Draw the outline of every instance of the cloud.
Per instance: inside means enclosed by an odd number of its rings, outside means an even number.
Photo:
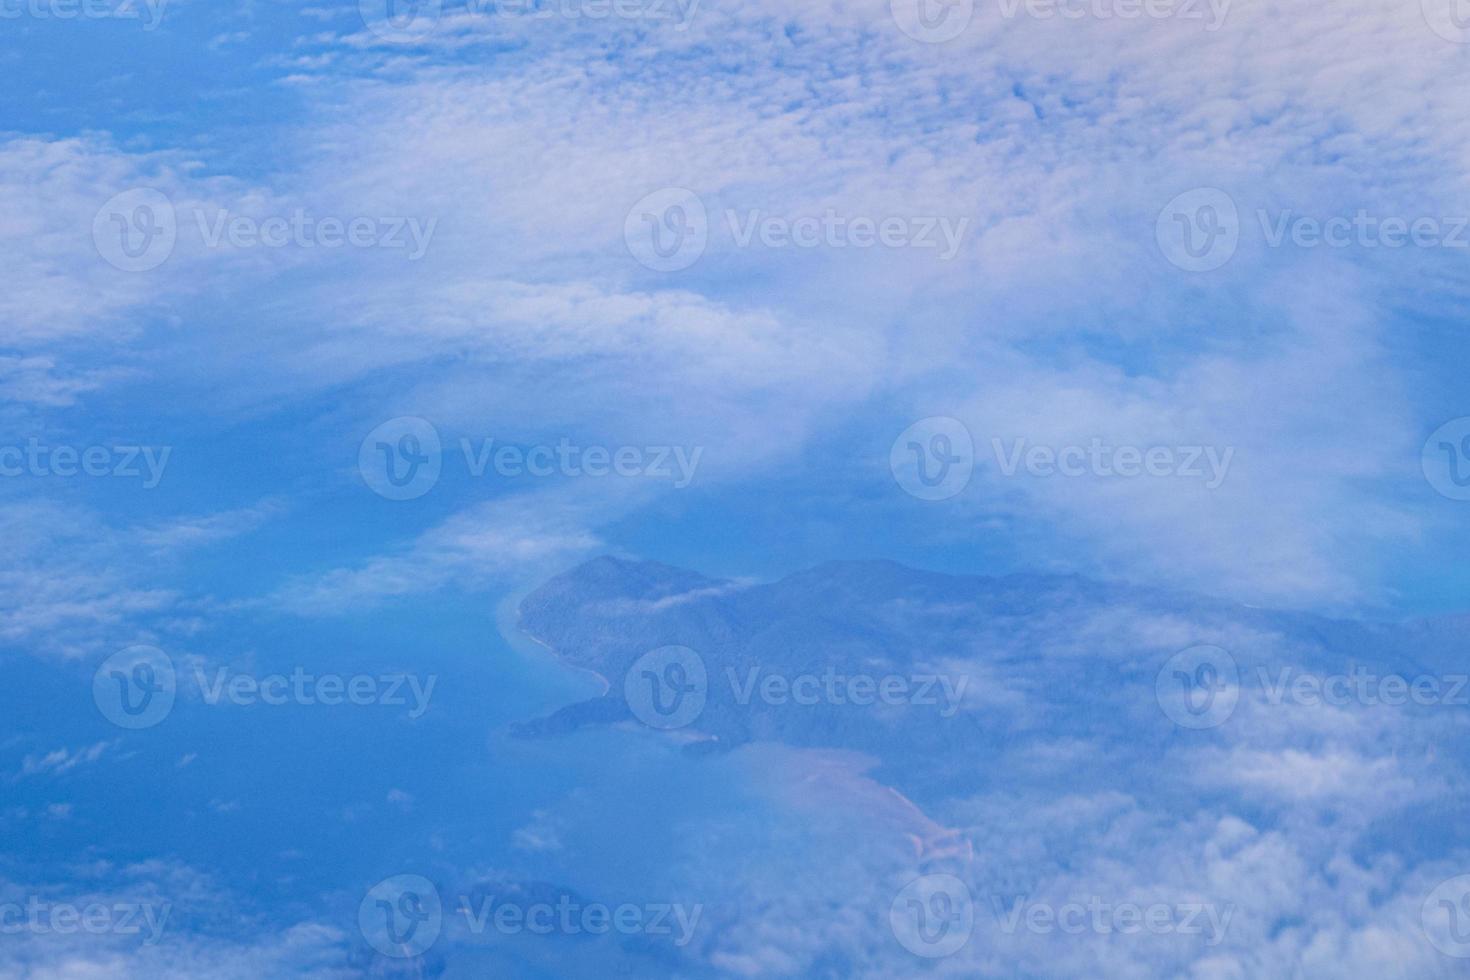
[[[48,357],[0,357],[0,400],[56,408],[74,405],[79,395],[98,389],[107,383],[123,376],[124,372],[101,369],[74,373],[69,376],[58,374],[55,359]]]
[[[162,583],[177,573],[177,562],[189,551],[245,533],[276,512],[272,503],[218,515],[188,518],[144,527],[110,523],[105,516],[78,506],[31,500],[0,502],[0,531],[10,545],[0,572],[0,643],[35,654],[78,657],[121,646],[120,636],[132,642],[154,635],[155,631],[188,625],[169,618],[203,599],[189,597],[187,588]],[[144,549],[155,561],[143,568],[129,557]]]
[[[921,45],[899,31],[885,3],[866,0],[799,9],[772,4],[703,4],[682,30],[622,19],[526,18],[453,8],[422,43],[387,45],[349,14],[301,44],[310,149],[267,180],[209,177],[180,154],[123,152],[105,139],[11,139],[0,160],[17,196],[9,241],[33,294],[12,296],[34,323],[16,336],[49,342],[189,309],[189,296],[228,295],[256,325],[250,344],[275,353],[252,395],[300,399],[347,383],[363,401],[418,400],[455,422],[494,415],[506,427],[590,420],[628,441],[658,432],[707,445],[711,480],[769,472],[847,423],[887,431],[895,412],[962,415],[978,435],[1206,443],[1235,449],[1231,479],[1217,491],[1158,481],[984,483],[969,498],[975,534],[1005,516],[1032,561],[1080,561],[1094,571],[1172,581],[1251,599],[1339,606],[1382,598],[1377,559],[1421,543],[1426,518],[1393,489],[1413,460],[1416,404],[1411,365],[1389,334],[1466,276],[1422,248],[1397,254],[1269,249],[1255,213],[1450,215],[1468,210],[1459,157],[1467,125],[1447,93],[1466,68],[1414,10],[1373,0],[1345,8],[1309,0],[1230,10],[1220,31],[1181,20],[1005,17],[986,6],[951,44]],[[948,263],[918,250],[742,247],[729,215],[822,216],[931,216],[970,222],[960,252]],[[435,228],[420,261],[388,249],[206,247],[205,227],[220,213],[257,219],[301,212],[314,216],[400,218]],[[181,215],[178,251],[156,274],[128,275],[97,261],[89,222],[107,193],[139,184],[164,189]],[[1245,227],[1240,254],[1214,278],[1194,278],[1167,264],[1152,238],[1160,207],[1179,191],[1207,184],[1234,195]],[[623,239],[630,208],[649,192],[673,185],[694,189],[710,217],[710,247],[689,271],[661,275],[637,265]],[[67,404],[107,381],[101,368],[31,352],[13,389],[30,401]],[[201,318],[184,373],[226,377],[240,350],[231,326]],[[727,53],[761,46],[774,56],[751,66]],[[497,47],[493,64],[465,56]]]
[[[203,516],[180,518],[167,523],[138,529],[133,533],[140,544],[156,551],[171,555],[235,538],[247,533],[280,516],[286,508],[283,501],[270,499],[250,507]]]
[[[23,759],[19,775],[23,777],[45,774],[63,774],[83,766],[88,766],[98,762],[114,743],[102,741],[83,748],[72,750],[62,748],[40,755],[28,755]]]
[[[840,417],[886,427],[893,409],[964,417],[984,444],[993,436],[1219,446],[1236,451],[1229,481],[1215,492],[1171,481],[984,483],[970,497],[975,534],[1005,514],[1031,561],[1083,562],[1097,572],[1168,581],[1253,600],[1336,606],[1382,599],[1376,558],[1421,542],[1426,520],[1392,490],[1415,453],[1415,392],[1389,331],[1435,302],[1419,285],[1455,275],[1438,255],[1272,250],[1262,241],[1256,212],[1454,214],[1469,201],[1455,165],[1466,126],[1439,81],[1465,73],[1456,51],[1426,28],[1418,11],[1374,1],[1344,8],[1305,1],[1232,10],[1218,32],[1184,20],[1006,19],[986,6],[956,42],[924,46],[902,35],[884,3],[704,5],[681,32],[621,21],[538,21],[454,10],[419,44],[386,46],[355,25],[346,62],[323,68],[325,150],[296,176],[300,188],[321,187],[334,206],[441,218],[432,253],[419,268],[382,265],[366,291],[332,290],[340,333],[319,349],[325,365],[386,364],[444,351],[523,364],[568,380],[578,404],[646,428],[650,390],[694,403],[712,457],[750,458],[757,431],[766,445],[751,464],[768,468],[821,439]],[[967,218],[971,231],[951,263],[914,251],[740,247],[726,214],[821,215]],[[1214,279],[1195,279],[1166,263],[1154,241],[1154,223],[1168,198],[1193,186],[1222,186],[1236,197],[1244,227],[1240,255]],[[652,190],[691,187],[710,215],[710,247],[688,272],[652,276],[629,257],[622,235],[629,207]],[[460,416],[508,400],[476,393],[454,366],[426,388]],[[463,51],[513,40],[510,71],[465,60]],[[552,365],[576,357],[606,359],[591,390]],[[774,51],[772,59],[737,69],[713,39]],[[416,167],[401,167],[402,147],[414,146]],[[533,412],[557,411],[528,392]]]
[[[315,922],[300,922],[278,928],[240,928],[242,899],[190,865],[165,861],[149,861],[123,865],[101,862],[53,869],[52,875],[17,878],[13,872],[0,880],[0,902],[7,903],[7,940],[0,952],[0,975],[68,980],[97,977],[208,977],[214,980],[269,975],[334,979],[348,977],[346,936],[338,929]],[[57,909],[76,909],[77,921],[94,923],[90,928],[53,928],[51,917]]]
[[[520,581],[522,576],[561,566],[599,547],[599,540],[587,527],[587,517],[596,511],[584,495],[556,491],[526,494],[490,501],[459,513],[395,551],[358,565],[300,577],[284,586],[266,600],[269,605],[303,616],[340,615],[395,599],[428,594],[445,587],[476,588],[497,581]]]

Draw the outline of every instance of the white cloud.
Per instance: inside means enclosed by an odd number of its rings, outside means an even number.
[[[39,755],[28,755],[22,760],[20,776],[30,776],[42,774],[64,774],[77,768],[97,763],[114,744],[103,740],[83,748],[72,750],[61,748]]]
[[[267,600],[269,604],[300,615],[336,615],[398,598],[427,594],[448,586],[473,589],[494,582],[534,580],[538,572],[545,576],[599,547],[599,539],[587,527],[590,514],[607,511],[561,490],[490,501],[457,514],[396,551],[357,565],[290,581]]]

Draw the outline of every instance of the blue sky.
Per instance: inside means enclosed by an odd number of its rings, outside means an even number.
[[[1062,5],[885,0],[409,4],[392,23],[371,3],[14,0],[0,4],[0,235],[0,520],[0,655],[18,680],[2,698],[1,771],[6,895],[185,895],[162,958],[146,959],[115,936],[87,945],[27,934],[0,976],[389,975],[352,924],[364,888],[407,869],[472,868],[629,896],[657,881],[665,838],[721,806],[779,808],[734,775],[741,759],[700,767],[647,733],[581,734],[555,747],[507,741],[504,728],[589,696],[588,679],[548,666],[517,635],[513,602],[556,574],[604,553],[658,561],[740,583],[769,582],[831,560],[882,559],[955,575],[1051,573],[1195,593],[1246,606],[1392,624],[1466,612],[1470,537],[1470,346],[1463,329],[1470,251],[1466,42],[1449,1],[1161,5],[1159,16],[1117,16],[1120,0]],[[131,733],[100,716],[90,693],[100,663],[140,643],[190,670],[438,675],[434,710],[217,707],[184,696],[165,726]],[[544,950],[513,954],[525,975],[577,975],[596,966]],[[430,440],[437,476],[401,500],[391,481]],[[610,772],[624,767],[668,788],[663,810]],[[456,975],[491,962],[439,950],[427,967]],[[713,971],[782,975],[774,960],[713,960]],[[965,473],[939,489],[919,479],[948,459]],[[783,811],[792,850],[817,831]],[[553,827],[579,847],[526,847]]]

